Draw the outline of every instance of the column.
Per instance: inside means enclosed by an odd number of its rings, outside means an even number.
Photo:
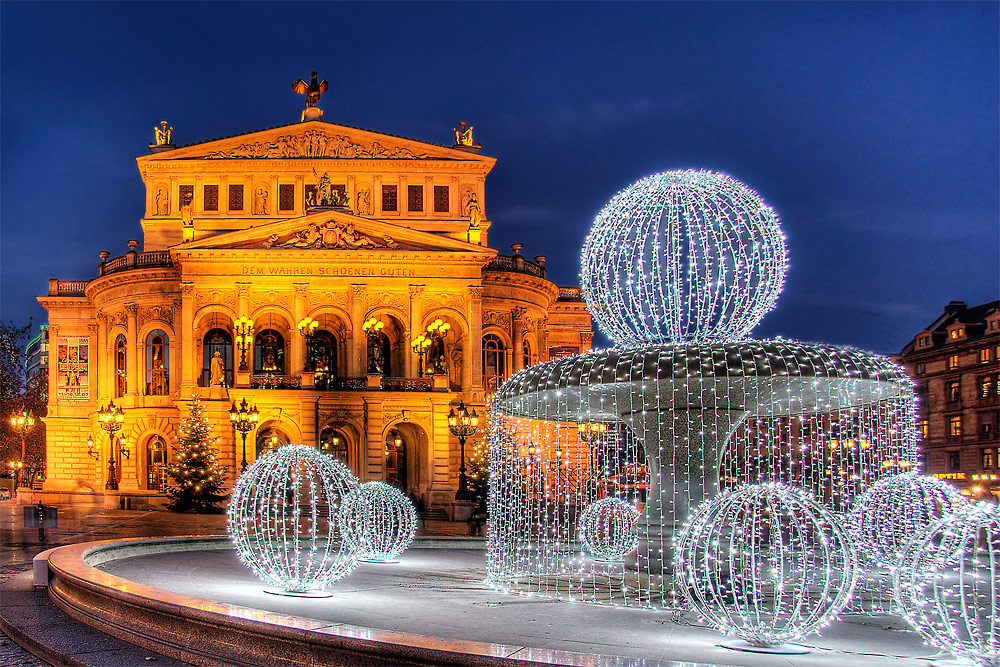
[[[461,209],[462,195],[460,191],[459,178],[456,176],[452,176],[449,191],[449,217],[455,218],[459,218],[463,217],[464,213]]]
[[[132,406],[137,405],[139,400],[139,373],[143,366],[139,357],[140,352],[137,337],[137,305],[133,302],[127,302],[125,307],[127,326],[127,338],[126,393],[132,397]]]
[[[511,358],[512,364],[508,367],[510,370],[508,377],[524,367],[522,350],[523,342],[522,338],[523,336],[524,320],[526,309],[519,306],[512,309],[512,343]]]
[[[297,217],[305,214],[305,207],[304,200],[305,196],[304,189],[304,176],[298,175],[295,180],[295,188],[294,215]]]
[[[181,287],[181,326],[177,333],[181,342],[180,367],[180,383],[182,396],[189,397],[196,385],[196,377],[201,365],[197,363],[198,347],[193,326],[194,304],[194,282],[182,282]]]
[[[474,389],[483,390],[482,375],[483,374],[481,349],[482,341],[482,300],[484,289],[482,285],[469,285],[470,301],[470,310],[469,314],[470,336],[467,349],[464,355],[466,360],[465,365],[470,369],[471,375],[469,383],[465,385]]]
[[[349,377],[358,377],[366,375],[367,370],[366,347],[366,338],[361,329],[364,320],[363,299],[367,286],[363,284],[351,284],[351,300],[350,305],[352,330],[349,337],[350,341],[350,348],[348,358],[347,372]]]
[[[404,341],[408,361],[406,365],[407,371],[405,376],[413,378],[418,377],[419,367],[419,359],[409,346],[411,341],[423,331],[423,307],[421,295],[425,289],[424,285],[411,285],[409,287],[410,300],[409,305],[410,309],[409,316],[410,325]]]
[[[97,390],[94,396],[99,403],[104,402],[110,394],[111,385],[108,370],[111,366],[109,358],[108,341],[108,323],[106,315],[98,313],[97,318],[98,326],[96,347],[91,353],[92,374],[96,375],[98,382]],[[49,333],[50,348],[55,345],[50,327]],[[50,388],[56,385],[50,384]]]
[[[298,324],[307,314],[306,298],[308,285],[304,283],[293,283],[294,292],[293,307],[292,339],[290,343],[291,361],[290,374],[300,376],[304,372],[306,351],[306,338],[298,332]]]
[[[168,372],[169,376],[169,385],[168,390],[172,396],[179,396],[181,379],[186,365],[186,360],[180,352],[181,340],[192,336],[193,332],[183,330],[182,299],[173,299],[172,326],[173,333],[170,340]]]
[[[372,202],[372,209],[375,216],[381,217],[383,214],[382,204],[381,179],[381,175],[375,175],[373,179],[372,194],[371,192]]]
[[[253,345],[249,345],[245,353],[247,362],[247,371],[240,371],[240,361],[244,353],[235,347],[235,329],[234,331],[234,357],[233,361],[234,371],[234,385],[240,387],[248,387],[250,382],[250,377],[253,367]],[[249,295],[251,288],[251,283],[239,282],[236,284],[237,290],[237,319],[242,316],[250,317]],[[253,328],[257,328],[256,322]]]

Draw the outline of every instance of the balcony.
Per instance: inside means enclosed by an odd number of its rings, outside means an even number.
[[[560,287],[559,292],[558,301],[571,302],[583,302],[585,299],[582,293],[582,288],[578,287]]]
[[[402,392],[433,392],[432,379],[425,378],[380,377],[380,384],[376,387],[369,387],[367,377],[339,377],[331,378],[327,381],[317,381],[314,387],[303,387],[301,376],[267,374],[250,376],[250,389],[302,389],[320,391],[367,391],[376,390]]]
[[[527,259],[519,254],[511,256],[505,255],[498,255],[485,267],[484,271],[493,271],[523,273],[541,278],[545,278],[546,271],[542,265]]]
[[[168,250],[137,253],[138,252],[130,252],[123,256],[107,261],[102,262],[99,267],[99,277],[123,271],[141,268],[169,268],[174,265]]]
[[[49,279],[48,296],[84,296],[86,288],[90,281],[63,281],[56,279]]]

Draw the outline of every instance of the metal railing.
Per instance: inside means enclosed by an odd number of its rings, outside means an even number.
[[[581,287],[559,287],[559,293],[558,300],[563,301],[585,301]]]
[[[519,255],[510,256],[506,255],[498,255],[483,269],[489,271],[503,271],[523,273],[536,276],[541,278],[545,278],[545,269],[540,265]]]

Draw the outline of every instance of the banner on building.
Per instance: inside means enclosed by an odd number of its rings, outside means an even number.
[[[58,337],[57,382],[58,382],[56,395],[57,401],[89,401],[89,337]]]

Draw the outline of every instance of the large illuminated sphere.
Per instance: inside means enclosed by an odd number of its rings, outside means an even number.
[[[877,482],[858,498],[848,517],[848,528],[859,551],[859,558],[872,566],[893,567],[908,543],[944,516],[968,503],[953,485],[933,477],[912,472],[891,476]]]
[[[966,504],[939,521],[911,542],[904,551],[894,578],[896,600],[905,619],[930,644],[974,665],[995,667],[1000,665],[1000,506],[986,503]]]
[[[847,532],[838,525],[830,511],[803,492],[776,482],[741,487],[702,503],[682,531],[676,546],[675,561],[681,593],[698,614],[724,633],[733,635],[755,647],[775,647],[802,637],[829,623],[851,598],[856,583],[858,568],[855,552]]]
[[[281,590],[293,593],[316,591],[344,577],[358,565],[355,547],[345,538],[338,520],[343,499],[358,487],[357,480],[341,462],[309,446],[289,445],[265,454],[240,475],[232,492],[228,524],[229,532],[239,557],[261,579]]]
[[[630,504],[618,498],[604,498],[593,503],[586,508],[579,518],[579,534],[587,549],[599,560],[620,561],[638,546],[637,527],[639,515],[637,510]]]
[[[361,560],[387,562],[394,561],[413,541],[417,526],[417,516],[411,501],[398,489],[379,481],[371,481],[363,484],[345,498],[341,511],[341,517],[347,538],[354,544]]]
[[[598,215],[583,247],[581,279],[588,308],[603,331],[624,347],[659,343],[728,341],[743,338],[774,305],[783,286],[786,264],[786,249],[777,214],[750,188],[729,176],[708,171],[690,170],[659,173],[642,179],[617,194]]]

